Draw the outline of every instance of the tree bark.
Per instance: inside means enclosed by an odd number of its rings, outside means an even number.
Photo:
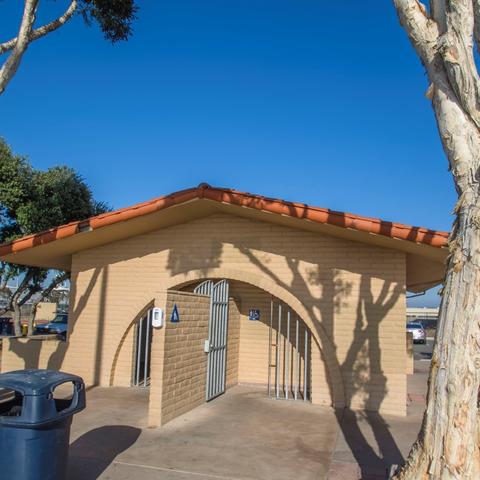
[[[25,0],[24,10],[18,34],[16,37],[0,44],[0,55],[6,52],[12,51],[0,69],[0,95],[4,92],[8,84],[15,75],[25,53],[31,43],[36,40],[59,28],[71,19],[77,10],[78,5],[76,0],[72,0],[66,10],[61,16],[47,24],[35,29],[33,27],[35,21],[37,8],[40,0]]]
[[[424,65],[431,83],[426,95],[431,99],[439,131],[459,198],[455,210],[456,217],[449,243],[450,255],[448,260],[437,331],[431,366],[426,408],[420,433],[403,468],[394,478],[400,480],[439,479],[443,480],[480,479],[480,467],[478,395],[480,380],[480,304],[478,300],[480,289],[480,203],[479,179],[480,145],[479,79],[473,57],[474,14],[472,0],[432,0],[430,15],[418,0],[394,0],[400,19]]]
[[[38,304],[46,298],[49,297],[55,288],[69,278],[70,276],[68,272],[63,272],[54,278],[49,285],[32,305],[32,312],[28,324],[28,329],[27,334],[28,336],[33,335],[33,326],[35,318],[37,311]]]
[[[30,271],[26,273],[17,289],[13,294],[10,301],[9,311],[13,312],[13,320],[14,332],[15,336],[21,336],[21,308],[28,300],[33,295],[34,291],[31,287],[30,282],[34,276],[34,271]]]

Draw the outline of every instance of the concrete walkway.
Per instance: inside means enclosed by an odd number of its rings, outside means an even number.
[[[408,417],[383,416],[373,413],[335,412],[331,409],[298,402],[277,401],[266,398],[264,391],[239,386],[231,389],[224,395],[170,422],[162,428],[146,429],[147,407],[147,391],[124,388],[96,388],[88,392],[88,408],[73,419],[69,475],[70,480],[112,479],[159,480],[292,480],[385,480],[389,465],[402,463],[418,433],[425,404],[426,384],[429,362],[416,361],[415,375],[409,376]]]
[[[69,480],[105,479],[170,480],[198,479],[259,480],[273,479],[280,480],[314,480],[326,478],[338,430],[337,421],[333,410],[299,402],[276,401],[266,398],[264,392],[245,387],[234,387],[221,397],[190,412],[157,429],[145,429],[147,398],[145,392],[132,389],[110,388],[96,388],[88,392],[88,409],[75,417],[72,427]]]
[[[407,417],[400,417],[369,412],[355,413],[347,410],[340,412],[338,416],[340,428],[329,471],[328,480],[385,480],[392,465],[402,465],[413,443],[416,439],[420,428],[425,406],[427,383],[430,362],[415,361],[415,374],[408,376]]]

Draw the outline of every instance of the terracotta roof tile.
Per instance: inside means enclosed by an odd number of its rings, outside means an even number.
[[[426,228],[410,226],[399,223],[384,221],[380,219],[367,217],[311,206],[301,203],[288,202],[280,199],[275,199],[230,189],[212,187],[204,182],[197,187],[180,191],[129,207],[106,213],[88,219],[67,224],[42,232],[24,237],[0,246],[0,256],[25,250],[36,246],[72,236],[86,229],[93,230],[155,212],[196,199],[204,198],[212,201],[235,205],[306,220],[317,223],[326,224],[413,242],[440,248],[447,245],[449,232],[431,230]]]

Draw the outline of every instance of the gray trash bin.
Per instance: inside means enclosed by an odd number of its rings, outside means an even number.
[[[65,480],[67,471],[70,428],[73,414],[84,409],[86,404],[84,382],[80,377],[62,372],[47,370],[29,369],[0,374],[0,478],[16,480]],[[72,383],[72,394],[65,398],[58,398],[54,391],[57,387],[68,382]]]

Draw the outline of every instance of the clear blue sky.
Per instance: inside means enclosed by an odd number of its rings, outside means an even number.
[[[113,46],[104,40],[96,27],[87,28],[79,18],[31,46],[16,76],[0,100],[0,133],[17,153],[26,154],[37,169],[65,163],[78,170],[89,182],[97,198],[116,208],[205,182],[216,185],[437,229],[450,229],[455,195],[429,103],[424,96],[427,85],[424,71],[408,42],[389,1],[323,2],[316,0],[199,0],[151,1],[141,1],[133,39]],[[14,35],[20,13],[18,0],[5,0],[0,3],[0,34],[2,40]],[[66,3],[43,1],[40,19],[51,18]],[[417,306],[436,302],[434,295],[418,299]]]

